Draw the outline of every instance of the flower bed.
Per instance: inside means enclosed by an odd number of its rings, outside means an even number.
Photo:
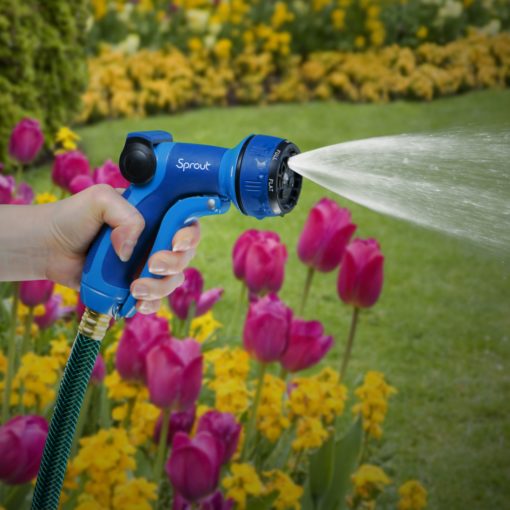
[[[507,86],[510,81],[510,33],[491,36],[475,35],[441,46],[430,43],[423,44],[414,49],[394,46],[358,53],[327,51],[312,53],[305,59],[295,55],[282,57],[267,51],[246,50],[237,55],[233,54],[229,40],[219,40],[212,49],[207,49],[198,38],[191,39],[188,56],[176,48],[155,51],[141,50],[131,55],[105,48],[100,55],[89,59],[89,86],[83,98],[82,122],[111,117],[142,116],[160,112],[174,112],[190,107],[214,105],[251,104],[335,99],[352,101],[379,102],[402,98],[425,100],[475,89]]]

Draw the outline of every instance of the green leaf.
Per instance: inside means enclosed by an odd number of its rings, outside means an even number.
[[[310,494],[313,501],[316,507],[320,509],[320,501],[327,492],[331,484],[334,466],[334,457],[335,443],[334,434],[330,434],[332,435],[313,453],[309,456],[309,472]]]
[[[358,419],[343,438],[335,441],[333,454],[334,458],[334,466],[331,484],[327,492],[323,497],[321,501],[320,510],[345,510],[346,506],[345,501],[350,485],[350,477],[357,467],[362,449],[363,441],[363,430],[361,420]]]
[[[250,498],[247,507],[250,510],[268,510],[273,508],[273,502],[277,499],[278,495],[278,491],[274,491],[269,494],[258,498]]]

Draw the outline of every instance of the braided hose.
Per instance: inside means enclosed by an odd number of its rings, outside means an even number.
[[[83,400],[101,343],[109,324],[110,316],[98,313],[86,308],[81,320],[75,340],[61,380],[58,394],[46,441],[32,502],[31,510],[57,510],[68,460]]]

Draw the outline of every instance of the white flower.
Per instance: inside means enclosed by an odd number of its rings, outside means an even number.
[[[115,46],[116,49],[126,54],[132,54],[136,53],[140,46],[140,38],[138,34],[130,34],[121,42]]]
[[[442,19],[449,18],[457,18],[462,14],[463,8],[462,4],[458,1],[454,0],[447,0],[444,6],[439,9],[438,14],[438,18]]]
[[[498,19],[492,19],[489,23],[480,29],[480,33],[481,32],[487,35],[495,35],[499,33],[501,29],[501,21]]]
[[[202,9],[188,9],[186,12],[187,21],[190,29],[195,32],[202,32],[206,29],[209,16],[208,12]]]

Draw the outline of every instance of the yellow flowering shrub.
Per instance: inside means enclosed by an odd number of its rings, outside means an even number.
[[[275,56],[273,46],[281,44],[273,41],[269,46],[259,49],[249,45],[237,55],[232,55],[228,44],[220,40],[213,48],[207,48],[197,39],[193,43],[187,55],[176,48],[152,51],[144,50],[128,55],[112,49],[104,48],[99,55],[89,58],[89,86],[83,97],[82,122],[107,117],[142,116],[159,112],[174,112],[188,107],[245,103],[281,102],[334,99],[369,102],[384,102],[399,98],[430,100],[436,97],[458,93],[469,89],[504,87],[510,78],[510,34],[504,33],[492,36],[475,33],[443,46],[426,42],[414,49],[394,45],[358,53],[335,51],[323,51],[311,53],[305,58],[290,54],[282,61],[281,56]],[[256,33],[267,33],[262,27],[258,27]]]
[[[415,480],[409,480],[399,487],[398,491],[400,498],[398,505],[398,510],[423,510],[427,505],[427,491],[419,481]]]
[[[377,466],[369,464],[362,464],[351,477],[354,488],[354,497],[363,500],[372,500],[376,498],[379,493],[383,491],[385,486],[389,485],[392,482],[381,468]]]
[[[223,478],[222,485],[226,490],[226,496],[232,499],[236,504],[236,508],[243,510],[247,508],[247,498],[251,496],[256,497],[263,495],[266,490],[256,470],[251,464],[245,463],[234,464],[230,467],[231,475]]]
[[[264,383],[257,414],[257,428],[270,442],[274,442],[281,436],[282,432],[290,426],[290,421],[285,411],[283,403],[286,390],[286,385],[283,380],[267,373],[264,378]]]
[[[365,376],[363,384],[354,392],[361,402],[355,405],[352,410],[354,414],[361,414],[363,421],[363,427],[367,434],[377,439],[382,436],[382,429],[381,425],[385,418],[388,407],[388,401],[389,397],[397,392],[395,388],[386,383],[384,376],[381,372],[373,371],[369,371]]]

